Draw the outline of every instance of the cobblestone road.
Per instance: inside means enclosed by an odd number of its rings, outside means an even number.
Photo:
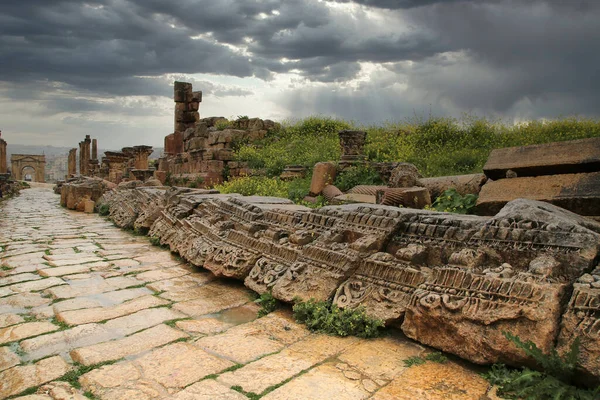
[[[257,307],[252,301],[252,293],[240,283],[215,279],[209,272],[185,264],[165,250],[151,246],[148,240],[120,230],[99,216],[71,212],[59,207],[59,198],[47,188],[33,188],[22,192],[21,196],[0,205],[0,398],[40,399],[241,399],[255,398],[272,399],[494,399],[488,392],[488,384],[469,366],[451,361],[444,364],[428,363],[406,368],[402,360],[428,352],[393,329],[384,337],[372,340],[333,337],[313,334],[294,322],[288,308],[256,319]]]

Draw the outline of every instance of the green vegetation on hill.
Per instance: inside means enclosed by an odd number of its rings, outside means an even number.
[[[415,164],[424,177],[433,176],[455,175],[481,172],[492,149],[499,148],[580,139],[600,136],[600,120],[571,117],[552,121],[532,121],[516,125],[470,116],[465,116],[459,119],[431,117],[427,119],[414,119],[382,126],[361,127],[345,121],[324,117],[311,117],[301,120],[284,122],[280,129],[270,131],[264,139],[235,148],[236,160],[248,162],[250,168],[265,171],[266,177],[247,177],[237,178],[216,187],[223,193],[285,197],[299,203],[309,190],[311,170],[315,163],[322,161],[338,161],[341,157],[338,132],[345,129],[359,129],[367,131],[366,156],[371,162],[409,162]],[[344,190],[359,184],[381,184],[374,172],[367,168],[355,168],[337,177],[335,184]],[[278,178],[286,165],[301,165],[308,168],[307,178],[284,182]]]
[[[600,120],[571,117],[552,121],[535,121],[514,125],[465,115],[462,119],[431,117],[427,119],[415,119],[382,126],[361,127],[341,120],[319,117],[311,117],[298,121],[284,122],[280,130],[271,131],[263,140],[237,149],[236,156],[239,161],[248,161],[250,168],[265,169],[268,176],[278,176],[286,165],[301,165],[309,167],[320,161],[337,161],[340,157],[338,131],[345,129],[361,129],[367,131],[366,155],[370,161],[377,162],[403,161],[415,164],[424,176],[438,176],[463,174],[480,172],[492,149],[578,139],[600,136]]]

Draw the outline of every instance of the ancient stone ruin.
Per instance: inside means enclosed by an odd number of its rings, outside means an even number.
[[[202,100],[202,91],[193,91],[192,84],[183,82],[175,82],[174,90],[175,112],[174,133],[165,137],[165,147],[164,156],[160,159],[155,176],[163,183],[167,182],[167,178],[185,184],[193,182],[199,187],[206,187],[223,182],[225,178],[251,174],[246,164],[234,161],[233,149],[237,146],[264,138],[268,131],[278,126],[273,121],[254,118],[241,117],[234,121],[229,121],[222,117],[213,117],[200,119],[199,105]]]
[[[100,202],[109,206],[111,218],[117,225],[147,232],[194,265],[208,269],[216,275],[243,280],[246,286],[259,293],[270,291],[276,298],[286,302],[296,299],[331,299],[341,307],[364,306],[369,314],[401,327],[406,335],[420,342],[480,364],[500,362],[519,365],[530,361],[503,336],[504,330],[517,335],[523,340],[531,340],[543,351],[568,347],[575,337],[581,337],[584,373],[600,379],[599,315],[600,277],[597,270],[600,248],[600,224],[581,216],[547,203],[523,199],[511,201],[492,217],[459,215],[373,204],[352,204],[309,209],[285,199],[218,194],[213,191],[170,188],[119,188],[105,194]]]
[[[30,180],[36,182],[45,182],[45,155],[13,154],[12,153],[11,157],[11,166],[12,178],[19,181],[22,180]]]
[[[0,174],[5,174],[8,172],[7,165],[7,150],[6,152],[7,147],[7,143],[4,139],[0,138]]]
[[[509,201],[516,198],[527,198],[548,202],[570,210],[578,214],[600,218],[600,138],[586,139],[538,145],[497,149],[492,151],[483,170],[490,181],[483,187],[477,203],[477,213],[483,215],[494,215]]]

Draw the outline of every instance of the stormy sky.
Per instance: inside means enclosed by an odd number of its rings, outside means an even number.
[[[173,131],[172,81],[186,80],[205,93],[200,109],[201,117],[222,116],[233,118],[241,115],[282,120],[318,114],[343,118],[365,124],[429,115],[458,117],[467,113],[513,121],[574,115],[596,117],[600,115],[600,0],[176,0],[0,0],[0,128],[9,143],[75,146],[87,133],[98,138],[103,149],[138,144],[162,146],[163,137]]]

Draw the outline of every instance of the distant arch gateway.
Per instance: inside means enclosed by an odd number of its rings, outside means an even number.
[[[13,154],[11,157],[11,164],[12,178],[16,180],[26,180],[36,182],[45,182],[45,155],[33,155]]]

